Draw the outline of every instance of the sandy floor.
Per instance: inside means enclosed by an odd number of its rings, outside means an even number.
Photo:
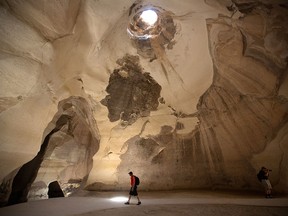
[[[78,215],[85,216],[101,216],[105,215],[130,216],[155,215],[162,216],[176,216],[180,215],[203,216],[231,215],[236,216],[244,216],[248,215],[255,216],[288,216],[288,197],[275,197],[271,199],[266,199],[258,194],[247,194],[231,192],[192,191],[186,192],[181,191],[165,192],[161,192],[139,192],[142,203],[140,206],[136,206],[137,198],[132,199],[130,205],[124,205],[124,202],[127,201],[127,192],[82,192],[72,197],[33,201],[12,206],[6,207],[0,209],[0,215],[7,216],[13,215],[18,216],[23,215],[28,216],[52,216]]]

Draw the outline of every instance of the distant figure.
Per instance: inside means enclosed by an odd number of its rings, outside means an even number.
[[[50,183],[48,187],[48,197],[51,198],[64,197],[64,194],[58,182],[59,181],[54,181]]]
[[[128,174],[130,175],[130,181],[131,187],[130,189],[128,201],[124,204],[129,205],[130,203],[131,196],[137,196],[138,201],[137,205],[140,205],[141,203],[141,202],[138,195],[137,188],[138,183],[139,185],[139,181],[138,177],[137,177],[132,174],[134,173],[130,171]]]
[[[265,189],[265,197],[268,198],[272,198],[271,191],[272,193],[272,186],[269,179],[269,172],[273,171],[271,170],[270,170],[264,167],[263,166],[257,175],[259,181],[261,182]]]

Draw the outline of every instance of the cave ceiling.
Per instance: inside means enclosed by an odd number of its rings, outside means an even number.
[[[92,190],[109,190],[125,188],[128,171],[134,170],[141,177],[144,189],[218,188],[233,189],[253,189],[259,185],[255,180],[255,173],[263,164],[278,172],[271,178],[277,190],[287,193],[288,153],[288,126],[287,122],[288,104],[288,82],[287,73],[288,45],[288,6],[285,0],[180,0],[118,0],[94,0],[32,1],[0,0],[0,11],[0,176],[2,188],[8,188],[3,199],[15,203],[44,196],[50,182],[59,181],[66,195],[80,187]],[[152,11],[149,16],[153,21],[147,21],[142,15],[146,10]]]

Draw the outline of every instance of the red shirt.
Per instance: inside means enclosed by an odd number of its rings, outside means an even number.
[[[130,178],[130,183],[132,187],[135,185],[135,176],[132,175]]]

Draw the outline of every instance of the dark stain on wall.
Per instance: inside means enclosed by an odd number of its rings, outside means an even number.
[[[108,94],[101,102],[103,105],[107,106],[109,113],[108,117],[111,122],[116,121],[120,119],[129,123],[127,124],[132,124],[140,117],[149,116],[151,110],[156,110],[159,104],[158,98],[160,98],[161,86],[152,78],[148,72],[144,72],[139,63],[139,58],[140,57],[136,56],[127,55],[120,59],[116,62],[120,65],[120,68],[115,69],[111,75],[106,90]]]

